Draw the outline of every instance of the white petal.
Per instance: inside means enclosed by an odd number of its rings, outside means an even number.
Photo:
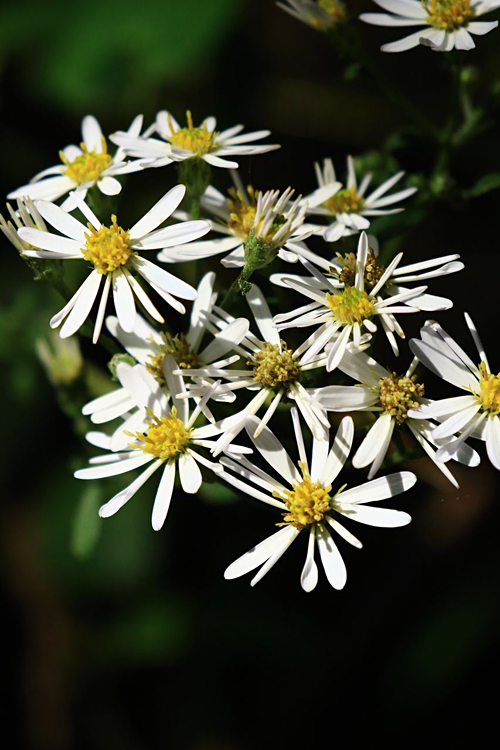
[[[301,576],[301,585],[304,591],[308,592],[312,591],[316,587],[318,580],[318,569],[314,559],[315,534],[316,532],[315,523],[310,528],[307,554],[305,564]]]
[[[118,320],[122,329],[127,333],[131,333],[134,329],[136,318],[136,310],[134,297],[126,276],[119,268],[113,272],[113,298]]]
[[[155,498],[152,514],[152,526],[155,531],[159,530],[163,527],[169,508],[173,491],[176,472],[176,464],[174,460],[171,462],[166,462]]]
[[[155,229],[172,214],[179,205],[184,197],[186,189],[184,185],[177,185],[167,193],[149,210],[147,214],[132,227],[129,232],[130,238],[133,240],[139,239]]]
[[[102,131],[98,122],[95,117],[88,115],[82,120],[82,132],[83,140],[88,151],[93,151],[97,153],[102,153]]]
[[[133,264],[137,271],[142,276],[151,284],[167,293],[183,299],[192,300],[196,298],[197,294],[196,290],[190,285],[142,257],[134,257]]]
[[[373,507],[365,505],[349,505],[345,515],[355,521],[372,526],[388,528],[394,528],[406,525],[411,522],[411,516],[404,512],[390,509]]]
[[[346,490],[337,495],[338,501],[344,506],[351,504],[357,505],[387,499],[410,489],[417,482],[417,477],[411,472],[403,471],[375,479],[362,485]]]
[[[69,337],[75,333],[83,324],[87,318],[93,305],[99,290],[102,277],[94,269],[81,287],[80,292],[72,309],[64,323],[60,331],[60,337],[65,338]],[[51,324],[54,318],[51,320]]]
[[[352,463],[355,468],[362,468],[372,463],[378,455],[382,445],[386,443],[388,437],[390,437],[394,428],[395,420],[390,414],[383,414],[377,419],[368,432],[353,458]]]
[[[265,562],[279,549],[283,546],[283,542],[290,536],[290,526],[285,526],[263,541],[258,544],[231,564],[224,572],[224,578],[229,579],[235,579],[253,570],[261,565]]]
[[[340,590],[344,588],[347,578],[347,573],[344,561],[332,537],[324,526],[317,526],[317,537],[318,545],[322,562],[328,581],[335,589]]]
[[[500,470],[500,417],[497,415],[488,417],[487,421],[485,434],[486,446],[488,457],[493,465],[498,470]]]
[[[200,361],[206,364],[217,361],[233,350],[236,345],[238,345],[247,333],[249,328],[249,321],[243,318],[240,318],[235,320],[218,333],[199,355]]]
[[[364,386],[337,386],[327,386],[318,389],[315,395],[316,399],[325,409],[338,412],[356,410],[367,410],[377,405],[378,398],[377,394],[373,392],[371,388]]]
[[[78,242],[79,248],[85,243],[85,232],[88,231],[86,226],[58,206],[47,201],[40,200],[36,202],[36,207],[43,218],[50,224],[60,232],[66,236]]]
[[[301,477],[290,457],[281,443],[270,429],[266,427],[261,431],[257,438],[254,437],[254,433],[259,426],[260,422],[256,417],[249,417],[246,421],[246,429],[252,441],[257,449],[268,463],[291,485],[301,481]]]
[[[343,467],[349,455],[352,444],[354,433],[354,424],[351,417],[344,417],[340,424],[331,449],[326,462],[319,476],[319,481],[324,485],[332,483],[338,475]]]
[[[264,340],[272,344],[280,345],[280,335],[273,321],[272,315],[268,305],[261,291],[254,283],[246,296],[247,301],[254,316],[255,320]]]
[[[126,488],[117,494],[99,509],[99,516],[105,518],[112,516],[127,503],[149,478],[164,462],[160,458],[156,461],[152,462],[148,468]]]
[[[184,492],[192,494],[197,493],[202,483],[202,476],[200,468],[194,458],[188,454],[184,454],[179,457],[179,471],[182,488]]]
[[[24,241],[38,248],[49,251],[54,253],[55,260],[58,254],[74,255],[83,258],[81,250],[81,244],[71,239],[40,230],[31,228],[21,228],[18,232],[20,238]]]
[[[159,229],[146,235],[139,240],[134,241],[134,248],[141,250],[162,249],[180,246],[198,239],[209,232],[211,227],[209,222],[204,220],[197,220],[195,221],[187,221],[172,225],[162,229]]]
[[[122,186],[120,182],[115,178],[111,176],[104,176],[99,180],[97,184],[99,189],[104,195],[111,196],[117,195],[121,192]]]
[[[105,478],[122,474],[140,467],[146,463],[152,460],[152,456],[141,451],[132,451],[128,453],[129,457],[116,463],[94,466],[76,471],[74,474],[75,478],[86,480]]]

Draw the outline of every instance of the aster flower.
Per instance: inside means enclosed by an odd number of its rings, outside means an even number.
[[[21,255],[24,255],[26,250],[32,249],[30,244],[22,240],[18,233],[18,229],[25,227],[36,229],[44,232],[48,231],[45,223],[32,200],[28,197],[24,198],[17,198],[17,211],[13,209],[9,203],[7,203],[7,209],[11,219],[5,219],[0,213],[0,229],[13,246],[19,251]]]
[[[408,415],[413,419],[436,419],[442,423],[433,430],[433,439],[440,441],[441,445],[437,455],[438,460],[447,461],[455,457],[468,436],[485,441],[488,457],[495,468],[500,470],[500,374],[493,374],[477,331],[469,315],[465,312],[465,319],[477,349],[480,362],[478,367],[439,324],[432,322],[421,329],[422,340],[411,339],[410,348],[423,364],[440,377],[469,394],[436,401],[411,410]]]
[[[163,364],[166,355],[171,355],[187,375],[192,368],[203,368],[209,366],[219,371],[238,360],[238,355],[226,357],[248,332],[249,322],[241,317],[229,323],[220,319],[219,327],[210,326],[211,341],[201,350],[201,343],[208,331],[207,324],[217,295],[213,291],[215,276],[211,271],[203,277],[197,289],[198,296],[193,306],[189,329],[186,335],[162,333],[153,328],[142,316],[138,315],[132,333],[124,331],[116,317],[110,315],[105,322],[111,334],[122,344],[128,353],[138,364],[135,370],[148,385],[151,392],[166,388]],[[119,426],[111,437],[110,450],[121,450],[128,445],[127,433],[142,426],[146,416],[144,409],[135,410],[134,391],[130,389],[130,371],[124,367],[116,371],[120,387],[87,403],[82,409],[82,413],[89,416],[94,424],[103,424],[119,417],[126,417],[126,423]],[[233,393],[217,389],[210,397],[215,400],[229,402],[236,400]],[[199,383],[197,404],[214,382],[205,376],[203,384]],[[211,421],[215,422],[205,402],[203,412]]]
[[[270,131],[262,130],[241,135],[244,125],[238,125],[222,131],[216,131],[216,117],[208,117],[198,126],[194,126],[191,113],[187,111],[187,125],[183,128],[168,111],[162,111],[157,114],[155,129],[158,137],[142,137],[119,131],[110,136],[110,140],[124,149],[127,154],[147,160],[144,166],[159,167],[193,158],[202,159],[213,167],[238,168],[238,163],[225,157],[262,154],[281,147],[274,144],[256,145],[251,141],[260,140],[270,135]]]
[[[254,283],[246,297],[262,339],[248,332],[233,349],[243,356],[250,369],[238,370],[222,370],[214,365],[189,371],[181,370],[182,374],[196,377],[197,382],[187,388],[187,394],[199,397],[210,382],[207,378],[221,378],[226,381],[218,388],[221,393],[247,389],[257,393],[242,410],[214,424],[201,428],[207,438],[217,431],[224,432],[214,446],[213,453],[217,456],[242,431],[248,417],[255,414],[270,400],[259,428],[260,431],[272,417],[284,397],[288,396],[295,401],[312,432],[320,439],[326,436],[329,424],[328,419],[322,408],[307,393],[301,381],[308,370],[324,366],[325,357],[315,357],[304,367],[301,355],[314,339],[314,334],[293,352],[282,339],[272,321],[272,316],[264,296]],[[227,324],[234,325],[234,318],[216,306],[213,311]]]
[[[414,372],[419,360],[415,358],[404,375],[391,372],[363,353],[350,353],[346,351],[339,366],[340,370],[359,382],[354,386],[333,385],[315,389],[311,394],[326,410],[336,412],[355,411],[370,412],[377,417],[362,442],[352,460],[354,468],[370,467],[367,479],[372,479],[380,468],[390,445],[394,430],[400,427],[407,426],[425,452],[454,486],[458,488],[458,483],[446,465],[436,458],[436,451],[433,446],[440,447],[444,441],[435,440],[432,435],[436,425],[433,421],[425,419],[419,420],[412,419],[409,415],[410,410],[419,408],[421,404],[433,403],[424,397],[424,385],[416,380]],[[477,466],[479,462],[479,455],[463,442],[455,458],[467,466]]]
[[[306,530],[308,538],[307,558],[301,576],[301,587],[308,592],[315,588],[319,577],[314,555],[316,541],[327,580],[336,589],[343,589],[347,576],[345,564],[331,533],[335,531],[343,539],[359,549],[363,544],[337,520],[341,517],[372,526],[391,528],[407,525],[412,519],[407,513],[390,509],[374,507],[366,504],[387,499],[410,489],[417,480],[412,472],[399,472],[346,490],[344,485],[334,490],[332,486],[346,462],[352,445],[354,430],[352,417],[342,419],[331,449],[328,440],[313,439],[312,460],[308,462],[297,411],[292,408],[292,416],[299,457],[298,469],[276,436],[266,427],[255,437],[258,420],[250,417],[247,429],[254,446],[279,476],[279,481],[243,457],[233,460],[222,457],[224,472],[219,476],[232,485],[256,499],[279,508],[282,513],[281,529],[246,553],[227,568],[224,575],[226,579],[233,579],[262,566],[251,582],[252,586],[262,579],[302,531]]]
[[[476,47],[471,35],[484,35],[498,26],[498,21],[482,22],[474,20],[500,7],[500,0],[373,0],[388,13],[365,13],[360,16],[361,20],[378,26],[401,27],[421,26],[426,27],[399,40],[382,46],[382,52],[399,52],[409,50],[421,44],[438,51],[469,50]]]
[[[365,174],[359,185],[352,156],[347,156],[347,183],[344,189],[339,181],[338,183],[332,159],[325,159],[322,166],[315,162],[315,170],[319,188],[304,199],[308,202],[307,213],[321,217],[330,222],[327,227],[316,227],[323,232],[324,239],[328,242],[334,242],[341,238],[366,229],[370,226],[370,217],[399,213],[405,209],[386,207],[404,200],[416,192],[417,187],[410,187],[388,195],[388,191],[405,175],[404,171],[399,172],[379,186],[368,195],[366,194],[372,178],[370,173]]]
[[[370,291],[378,284],[379,289],[378,293],[382,298],[410,291],[405,284],[426,281],[432,278],[444,276],[463,270],[464,264],[459,260],[460,254],[454,254],[400,266],[404,253],[399,253],[386,268],[380,261],[378,243],[375,237],[368,235],[369,250],[364,260],[364,276],[365,290]],[[323,270],[327,276],[332,276],[340,289],[352,287],[355,282],[357,267],[357,259],[354,253],[337,253],[335,258],[328,260],[308,250],[304,257]],[[428,311],[437,311],[449,309],[454,306],[451,299],[425,293],[411,299],[411,306]],[[286,287],[289,279],[304,281],[304,277],[285,273],[279,273],[272,276],[275,284]]]
[[[185,243],[204,235],[210,229],[206,221],[194,221],[181,223],[161,229],[157,229],[175,210],[185,194],[185,187],[179,184],[162,197],[144,217],[127,230],[118,225],[116,216],[112,216],[110,226],[102,225],[95,215],[80,197],[74,192],[74,200],[88,221],[86,226],[55,204],[45,201],[36,201],[36,208],[43,218],[64,236],[34,228],[20,228],[18,232],[20,239],[39,249],[23,251],[25,256],[46,259],[71,260],[78,259],[90,262],[94,268],[73,297],[50,321],[50,326],[55,329],[64,321],[60,333],[62,339],[73,335],[86,320],[99,292],[104,277],[104,282],[94,330],[94,343],[98,340],[111,286],[116,311],[121,327],[128,332],[134,331],[136,317],[135,296],[153,318],[162,323],[163,319],[131,271],[136,271],[169,304],[182,314],[186,309],[175,297],[191,300],[196,299],[196,289],[139,255],[139,251],[157,249]]]
[[[168,511],[173,491],[177,467],[182,488],[187,493],[197,493],[202,483],[202,475],[199,465],[216,472],[221,470],[221,466],[208,460],[199,452],[199,448],[211,447],[211,442],[201,438],[195,423],[203,408],[201,401],[190,415],[188,400],[181,397],[185,390],[182,377],[173,373],[178,366],[171,355],[166,355],[163,362],[164,373],[171,401],[153,378],[147,381],[142,376],[145,369],[140,365],[132,367],[124,363],[117,364],[117,374],[123,382],[128,381],[129,392],[139,413],[146,412],[145,421],[134,426],[135,433],[128,433],[129,445],[122,451],[97,456],[90,460],[91,466],[74,472],[76,478],[88,480],[116,476],[149,464],[144,472],[127,487],[112,498],[100,508],[99,515],[104,518],[112,516],[130,500],[138,490],[157,470],[162,469],[162,475],[157,491],[152,514],[152,526],[156,531],[162,527]],[[91,433],[88,440],[94,444],[111,449],[110,441],[100,433]],[[204,395],[204,400],[209,400],[210,390]],[[239,449],[234,447],[235,455]]]
[[[228,252],[221,262],[225,267],[241,267],[245,265],[245,245],[253,241],[270,247],[271,253],[289,262],[296,261],[299,256],[309,257],[309,253],[302,241],[315,231],[311,226],[303,224],[307,207],[301,203],[301,195],[292,203],[293,189],[289,188],[282,193],[277,190],[263,191],[255,191],[251,186],[246,189],[241,185],[236,189],[230,189],[228,198],[215,188],[211,186],[206,190],[201,200],[201,206],[218,218],[210,221],[212,231],[225,236],[219,238],[194,242],[187,248],[181,248],[174,254],[159,253],[158,257],[159,261],[169,262],[172,258],[176,260],[195,260],[207,258]],[[185,220],[189,215],[180,211],[175,215]]]
[[[347,19],[347,13],[344,4],[338,0],[286,0],[286,3],[276,2],[277,6],[281,8],[297,19],[319,31],[327,31],[346,21]]]
[[[105,195],[117,195],[121,190],[121,183],[115,178],[142,169],[140,161],[127,161],[123,150],[119,148],[112,157],[107,150],[107,144],[98,121],[92,116],[86,116],[82,122],[82,135],[83,141],[80,146],[70,145],[64,148],[60,153],[61,164],[47,168],[33,177],[31,182],[9,193],[8,198],[29,197],[33,199],[41,199],[52,202],[75,190],[84,199],[89,189],[95,186]],[[137,116],[127,131],[129,137],[138,137],[142,126],[142,116]],[[70,195],[61,206],[66,210],[72,210],[77,206]]]
[[[409,313],[418,312],[419,308],[402,304],[421,294],[428,287],[422,286],[383,299],[378,293],[383,282],[383,276],[370,292],[365,291],[365,278],[364,271],[368,254],[368,240],[364,231],[359,239],[356,263],[356,272],[353,286],[343,288],[334,278],[328,278],[321,273],[310,262],[300,259],[312,277],[299,280],[290,277],[283,280],[286,285],[304,295],[313,301],[290,312],[275,316],[274,321],[279,331],[294,327],[318,326],[313,343],[309,347],[302,359],[303,364],[308,363],[326,348],[327,352],[326,367],[328,371],[334,370],[340,362],[351,340],[355,348],[366,348],[377,328],[372,318],[378,316],[395,354],[399,354],[394,332],[404,339],[404,332],[395,317],[395,313]],[[273,283],[282,281],[281,277],[270,276]]]

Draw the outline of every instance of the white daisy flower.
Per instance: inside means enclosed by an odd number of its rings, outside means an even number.
[[[11,219],[5,219],[0,213],[0,229],[13,246],[19,251],[21,255],[25,255],[25,251],[33,249],[31,245],[21,239],[18,233],[18,229],[25,227],[36,229],[44,232],[48,231],[47,227],[31,198],[17,198],[17,211],[14,210],[8,202],[6,205]]]
[[[301,196],[291,203],[293,191],[290,187],[281,194],[279,190],[255,191],[250,185],[246,190],[241,183],[238,188],[229,189],[227,198],[213,186],[209,186],[202,197],[200,205],[217,218],[210,220],[211,230],[224,236],[210,240],[204,240],[193,243],[187,248],[181,248],[174,254],[159,253],[158,260],[165,262],[205,259],[224,253],[228,253],[220,262],[226,267],[236,268],[245,266],[245,243],[253,237],[265,240],[267,244],[273,245],[278,257],[289,262],[297,262],[299,254],[309,258],[308,251],[303,241],[317,230],[303,223],[306,213],[306,206],[301,204]],[[182,219],[188,218],[187,212],[178,211],[175,216]],[[237,183],[239,178],[235,176]]]
[[[209,326],[214,335],[211,341],[201,350],[201,342],[208,331],[207,322],[217,295],[213,291],[215,276],[211,271],[203,277],[197,289],[198,296],[193,306],[188,334],[173,335],[158,332],[142,316],[137,315],[134,329],[131,333],[124,331],[116,317],[110,315],[106,321],[107,328],[139,365],[136,370],[149,385],[151,391],[166,387],[163,363],[166,355],[173,356],[178,367],[188,374],[192,368],[203,368],[210,366],[219,371],[237,361],[239,356],[226,357],[248,332],[249,322],[242,318],[234,320],[230,323],[220,320],[220,327]],[[120,383],[120,387],[87,403],[82,410],[83,414],[89,416],[94,424],[102,424],[126,415],[129,424],[119,426],[111,437],[110,450],[122,450],[130,442],[123,433],[137,428],[137,424],[145,419],[144,409],[135,411],[134,391],[129,388],[129,370],[122,368],[116,373]],[[217,389],[210,397],[215,400],[229,402],[236,400],[233,393]],[[205,377],[199,388],[198,402],[215,382]],[[206,403],[202,412],[215,423]],[[123,383],[119,373],[126,375]]]
[[[458,488],[458,483],[446,465],[436,458],[436,451],[433,446],[440,447],[444,441],[435,440],[432,435],[437,424],[429,420],[416,420],[409,417],[409,411],[418,408],[422,404],[432,404],[429,400],[424,399],[424,385],[416,380],[414,371],[419,361],[416,357],[404,375],[391,372],[363,353],[353,353],[346,352],[338,368],[359,382],[357,386],[332,385],[312,390],[312,395],[326,410],[336,412],[354,411],[371,412],[378,417],[369,430],[353,458],[352,463],[355,468],[371,467],[367,479],[372,479],[379,469],[387,453],[395,428],[406,425],[427,454],[454,486]],[[455,459],[468,466],[478,466],[480,459],[476,452],[463,442]]]
[[[173,491],[177,465],[182,488],[186,493],[195,494],[202,484],[202,474],[198,464],[216,472],[220,471],[221,467],[205,458],[197,449],[212,447],[212,442],[202,439],[194,425],[202,409],[201,401],[190,415],[188,399],[179,398],[185,391],[182,377],[173,374],[177,366],[172,356],[168,355],[164,359],[164,373],[171,399],[170,404],[167,396],[152,378],[147,382],[139,369],[146,370],[140,365],[133,367],[121,362],[117,367],[117,373],[123,382],[127,381],[129,389],[139,413],[145,412],[146,416],[143,422],[134,425],[134,433],[129,433],[129,446],[122,451],[97,456],[90,460],[92,466],[74,472],[76,478],[88,480],[116,476],[149,464],[145,471],[127,487],[102,506],[99,511],[100,517],[111,517],[129,501],[143,484],[159,469],[163,469],[152,513],[152,525],[155,530],[161,529],[168,511]],[[90,433],[88,437],[91,443],[111,450],[109,439],[101,433]],[[203,400],[208,400],[211,394],[208,390]],[[235,456],[240,454],[235,446]]]
[[[455,458],[463,443],[469,436],[485,441],[488,457],[495,468],[500,470],[500,374],[493,375],[476,328],[469,315],[465,312],[465,319],[477,349],[480,362],[478,367],[453,339],[435,321],[421,329],[422,340],[411,339],[410,348],[423,364],[440,377],[469,394],[445,399],[426,404],[410,411],[409,416],[413,419],[436,419],[442,423],[433,430],[433,439],[438,440],[443,444],[438,451],[437,458],[443,461]],[[458,438],[455,433],[461,433]]]
[[[314,301],[289,312],[275,316],[274,321],[279,331],[293,327],[318,326],[314,340],[302,358],[303,365],[308,363],[326,348],[327,352],[326,369],[331,372],[338,366],[351,340],[356,349],[365,349],[377,327],[372,319],[378,317],[396,356],[399,352],[394,333],[404,338],[404,332],[395,317],[395,313],[408,313],[419,312],[419,308],[402,304],[420,295],[428,287],[422,286],[383,298],[378,294],[385,280],[384,274],[370,292],[365,291],[365,269],[368,252],[368,240],[364,231],[359,239],[354,286],[344,287],[336,280],[325,276],[306,260],[300,259],[312,276],[301,280],[272,275],[271,281],[285,284]],[[367,332],[362,333],[363,326]]]
[[[239,163],[225,157],[262,154],[281,147],[274,144],[256,145],[251,141],[260,140],[270,135],[270,131],[262,130],[241,135],[244,125],[237,125],[220,132],[216,131],[216,117],[208,117],[198,126],[194,126],[191,113],[187,111],[187,125],[183,128],[168,111],[162,111],[157,114],[155,130],[159,138],[132,135],[120,131],[110,136],[110,140],[124,149],[128,155],[149,160],[142,166],[159,167],[193,158],[202,159],[212,167],[237,168]]]
[[[421,26],[426,27],[399,40],[382,46],[381,50],[387,52],[402,52],[413,48],[421,44],[439,51],[468,50],[475,48],[475,43],[471,35],[484,35],[498,26],[498,21],[482,22],[474,20],[500,7],[500,0],[373,0],[388,13],[364,13],[359,18],[368,23],[380,26],[399,27]]]
[[[364,262],[364,276],[365,290],[370,291],[378,284],[379,288],[378,293],[382,298],[410,291],[405,284],[426,281],[432,278],[444,276],[463,270],[465,266],[459,259],[460,254],[453,254],[411,264],[399,266],[404,254],[400,252],[386,268],[379,260],[379,246],[375,237],[368,236],[369,249]],[[303,256],[329,274],[334,277],[340,288],[346,288],[354,285],[357,267],[357,259],[354,253],[337,253],[335,258],[329,260],[309,251]],[[411,299],[411,305],[426,311],[439,311],[449,309],[454,306],[451,299],[425,293]],[[304,277],[279,272],[272,277],[275,284],[286,287],[289,278],[304,282]],[[319,280],[317,288],[321,288]]]
[[[388,191],[406,174],[401,171],[383,183],[369,194],[365,195],[372,178],[371,174],[367,173],[358,185],[353,157],[347,156],[347,170],[348,174],[346,187],[342,189],[342,183],[338,183],[332,159],[325,159],[322,166],[315,162],[315,170],[319,186],[317,190],[305,198],[308,204],[307,213],[316,215],[330,222],[327,227],[320,226],[316,228],[322,231],[324,239],[328,242],[334,242],[345,236],[351,235],[370,227],[370,217],[400,213],[404,208],[386,208],[389,206],[404,200],[416,192],[417,187],[410,187],[388,195]]]
[[[278,2],[276,4],[291,15],[306,24],[319,31],[327,31],[342,23],[347,20],[347,14],[344,3],[339,0],[286,0],[287,4]]]
[[[107,144],[97,120],[92,116],[86,116],[82,122],[82,135],[83,141],[80,146],[69,145],[60,152],[61,164],[50,167],[35,175],[29,183],[9,193],[8,198],[15,198],[27,196],[33,199],[41,199],[52,202],[75,190],[84,199],[88,190],[95,186],[105,195],[111,196],[121,192],[121,184],[115,177],[137,171],[142,169],[140,161],[127,161],[123,150],[118,148],[113,157],[107,151]],[[127,131],[129,137],[139,137],[142,125],[142,116],[137,116]],[[77,206],[70,195],[61,206],[66,210],[72,210]]]
[[[55,329],[64,321],[60,333],[62,339],[73,335],[87,319],[104,280],[93,336],[94,343],[98,340],[111,286],[116,311],[121,327],[128,332],[133,332],[136,319],[135,296],[153,318],[163,324],[163,319],[131,271],[136,272],[169,304],[182,314],[186,309],[175,297],[194,301],[196,297],[196,289],[139,255],[139,251],[163,248],[189,242],[209,232],[209,224],[204,221],[192,221],[157,229],[173,212],[184,197],[185,187],[179,184],[162,197],[146,215],[127,231],[117,224],[116,216],[112,216],[110,226],[102,225],[95,215],[77,193],[73,194],[76,203],[89,223],[85,225],[56,205],[45,201],[36,201],[36,208],[43,218],[62,234],[55,234],[34,228],[22,228],[18,230],[20,239],[39,249],[24,251],[25,256],[46,259],[70,260],[77,259],[92,263],[93,270],[70,301],[50,320],[50,326]]]
[[[331,530],[358,549],[362,547],[361,542],[339,522],[339,516],[372,526],[391,528],[407,525],[412,519],[407,513],[390,509],[374,507],[366,504],[387,499],[410,489],[416,482],[415,474],[408,472],[399,472],[346,490],[344,485],[333,491],[332,484],[337,478],[347,459],[351,448],[354,431],[352,417],[345,417],[341,422],[331,449],[328,440],[319,441],[313,438],[312,459],[308,464],[298,413],[292,408],[292,415],[299,457],[297,468],[278,439],[267,427],[255,438],[258,419],[249,418],[248,433],[255,447],[279,476],[279,481],[243,457],[233,461],[224,457],[220,460],[226,470],[219,476],[232,485],[256,499],[279,508],[282,512],[281,529],[246,553],[225,570],[225,579],[233,579],[262,566],[251,582],[252,587],[272,568],[301,531],[307,530],[308,546],[306,561],[301,576],[301,586],[307,592],[312,591],[318,582],[318,571],[314,558],[315,545],[317,541],[322,564],[329,583],[338,591],[345,586],[347,576],[345,564],[331,534]]]
[[[310,337],[296,350],[289,349],[281,338],[272,321],[272,316],[264,296],[256,284],[252,286],[246,297],[262,339],[249,332],[234,349],[243,356],[250,369],[242,370],[221,370],[211,366],[199,370],[183,371],[183,374],[191,374],[201,381],[187,387],[188,394],[199,397],[210,382],[207,378],[221,378],[227,381],[218,388],[221,393],[247,389],[257,392],[243,410],[203,429],[208,437],[216,429],[223,433],[213,448],[214,455],[218,455],[242,431],[248,417],[255,414],[270,400],[262,420],[259,424],[259,430],[263,429],[275,412],[283,398],[287,396],[295,401],[313,434],[319,439],[326,439],[329,423],[327,416],[321,407],[307,392],[301,382],[308,370],[325,366],[325,358],[317,357],[306,365],[302,363],[302,355],[315,337]],[[233,324],[234,318],[217,306],[214,310],[226,323]]]

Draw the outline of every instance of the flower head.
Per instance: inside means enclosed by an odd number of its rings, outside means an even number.
[[[421,26],[426,27],[397,41],[383,45],[381,49],[387,52],[397,52],[409,50],[421,44],[438,51],[471,50],[476,46],[471,35],[484,35],[498,26],[498,22],[480,22],[475,19],[499,7],[499,0],[373,0],[389,13],[364,13],[359,18],[368,23],[380,26]]]
[[[339,0],[286,0],[287,4],[279,2],[276,4],[291,15],[315,29],[324,32],[336,27],[347,20],[347,15],[345,4]]]

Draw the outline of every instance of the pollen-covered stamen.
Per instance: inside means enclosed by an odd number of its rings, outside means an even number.
[[[284,386],[298,380],[300,376],[300,368],[293,356],[293,350],[286,348],[286,343],[282,341],[282,350],[277,344],[273,344],[266,342],[262,342],[263,348],[252,356],[252,359],[248,360],[247,364],[253,366],[253,372],[254,380],[270,388],[275,388]]]
[[[248,238],[250,232],[254,226],[257,204],[257,197],[254,188],[248,185],[247,189],[248,197],[248,201],[241,191],[232,188],[228,190],[227,207],[229,215],[227,222],[228,226],[233,234],[245,240]]]
[[[365,291],[361,291],[354,287],[348,287],[337,293],[327,293],[326,298],[327,304],[330,308],[336,320],[345,325],[351,325],[355,323],[361,323],[370,318],[375,314],[375,307],[373,302]]]
[[[424,396],[425,390],[423,384],[416,382],[415,376],[401,376],[395,373],[378,381],[379,398],[384,414],[389,414],[394,417],[398,425],[403,424],[408,417],[407,414],[408,410],[416,408],[420,405],[420,399]]]
[[[76,157],[73,161],[69,161],[62,151],[59,154],[62,162],[66,165],[65,174],[79,184],[87,182],[96,182],[100,177],[104,170],[108,168],[111,162],[111,157],[107,152],[107,145],[104,137],[102,137],[102,151],[98,153],[94,151],[88,151],[84,143],[81,143],[82,154]]]
[[[319,482],[312,482],[307,468],[303,463],[299,462],[303,477],[301,482],[292,485],[292,490],[284,490],[280,493],[274,491],[273,495],[283,501],[289,510],[283,514],[283,522],[277,526],[291,525],[300,530],[314,523],[321,522],[325,514],[331,510],[331,485],[324,486]]]
[[[500,414],[500,372],[495,376],[487,371],[486,366],[483,362],[479,365],[480,373],[480,391],[477,396],[483,411],[487,412],[491,415],[496,415]]]
[[[447,31],[454,31],[468,24],[475,16],[475,11],[471,4],[471,0],[421,0],[423,6],[428,15],[425,20],[433,27]]]
[[[347,253],[343,255],[340,253],[336,253],[338,261],[343,265],[340,271],[335,268],[331,268],[331,273],[337,277],[346,287],[351,287],[355,285],[356,269],[356,263],[357,259],[355,253]],[[365,288],[369,291],[374,288],[382,276],[385,270],[384,266],[380,264],[378,258],[370,248],[366,261],[364,276],[364,282]]]
[[[177,334],[174,336],[168,333],[162,333],[163,344],[159,345],[152,341],[157,353],[151,355],[145,364],[146,368],[153,376],[162,387],[166,385],[163,366],[164,357],[168,354],[172,355],[180,369],[189,369],[197,367],[199,363],[199,359],[197,353],[192,351],[184,334]]]
[[[154,456],[163,460],[169,460],[174,459],[186,452],[190,441],[190,432],[185,426],[182,420],[176,417],[177,411],[174,406],[169,417],[165,415],[160,418],[156,417],[150,409],[147,409],[149,419],[147,420],[149,425],[147,432],[143,433],[137,433],[131,436],[141,443],[140,447],[143,452]],[[131,447],[135,448],[138,446],[132,443]]]
[[[117,217],[112,215],[111,220],[112,222],[110,227],[103,226],[97,230],[89,222],[88,227],[90,234],[86,234],[86,247],[82,249],[84,259],[92,262],[95,268],[98,273],[105,274],[109,273],[126,264],[133,253],[131,247],[131,243],[128,231],[123,229],[117,225]]]
[[[355,188],[351,187],[339,191],[325,202],[323,206],[333,214],[350,213],[357,213],[361,211],[364,204],[363,198],[358,195]]]
[[[187,126],[175,132],[172,123],[170,119],[170,129],[172,133],[168,139],[172,146],[180,149],[189,151],[198,156],[202,156],[214,150],[216,133],[209,131],[204,120],[202,127],[194,127],[191,112],[188,110],[186,114]]]

